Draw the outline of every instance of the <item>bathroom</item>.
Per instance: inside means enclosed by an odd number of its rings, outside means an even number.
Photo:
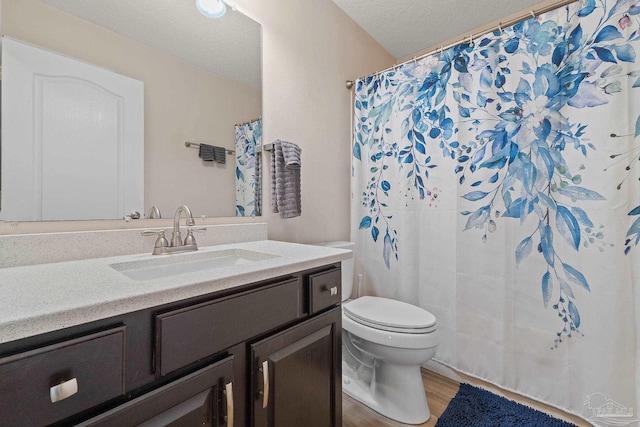
[[[262,230],[270,240],[308,244],[318,242],[356,239],[358,231],[354,229],[361,220],[351,209],[358,195],[352,188],[352,149],[353,91],[345,89],[345,82],[384,70],[417,54],[434,50],[481,30],[482,25],[474,25],[472,19],[466,30],[402,56],[393,56],[350,18],[335,2],[327,0],[300,1],[288,0],[266,2],[255,0],[237,0],[238,10],[261,25],[262,43],[262,63],[260,105],[247,105],[247,116],[230,119],[236,123],[261,116],[264,124],[263,139],[265,143],[280,139],[297,143],[304,152],[301,179],[303,211],[301,216],[285,220],[265,208],[261,217],[240,219],[233,216],[232,202],[224,205],[232,211],[213,215],[188,200],[179,198],[194,190],[196,199],[202,193],[197,190],[212,184],[198,180],[197,187],[176,181],[173,172],[145,171],[145,186],[151,184],[151,192],[145,191],[145,211],[153,204],[159,203],[163,192],[171,193],[171,199],[161,208],[163,219],[158,223],[117,220],[40,222],[0,221],[0,234],[4,237],[37,233],[75,232],[89,237],[91,230],[120,230],[159,227],[170,228],[174,210],[183,203],[191,206],[198,226],[267,226]],[[430,306],[429,296],[413,288],[403,279],[402,285],[382,287],[373,284],[371,271],[367,272],[361,263],[361,257],[370,256],[382,271],[386,270],[380,247],[371,246],[372,253],[355,253],[356,274],[362,274],[361,293],[410,301],[424,308]],[[172,133],[172,143],[178,144],[185,155],[176,166],[163,165],[162,169],[188,169],[199,165],[196,151],[184,147],[182,138],[192,137],[183,129],[154,130],[144,128],[154,132],[151,139],[163,138],[162,132]],[[555,2],[529,2],[512,6],[502,14],[489,17],[483,24],[493,26],[532,10],[539,10]],[[507,384],[486,373],[495,360],[495,352],[476,361],[474,376],[489,378],[481,385],[488,387],[497,382],[498,390],[523,389],[520,385]],[[572,398],[571,410],[581,418],[560,413],[576,424],[590,416],[589,408],[581,403],[587,400],[587,394],[580,390]],[[614,396],[612,391],[596,389],[589,393],[604,393],[612,400],[627,408],[639,408],[637,379],[633,395],[623,393]],[[571,358],[570,347],[582,338],[576,337],[560,345],[560,351],[540,354],[540,365],[545,366],[554,358]],[[58,261],[66,260],[62,251],[45,249],[40,253],[19,254],[25,262],[38,263],[43,258]],[[572,374],[588,377],[592,371],[609,368],[609,363],[580,360],[580,367],[571,369]],[[152,252],[153,238],[135,235],[132,253]],[[225,233],[243,233],[228,228],[211,238],[208,231],[196,237],[202,246],[217,244]],[[639,351],[626,341],[615,348],[628,359],[637,361]],[[474,378],[461,377],[444,366],[430,366],[442,375],[452,377],[459,382],[471,382]],[[532,398],[545,401],[546,391],[557,386],[551,378],[540,380],[542,391]],[[46,47],[47,35],[40,35],[46,40],[30,39],[30,35],[11,33],[15,38]],[[265,207],[270,205],[268,164],[263,173]],[[1,258],[13,258],[16,246],[2,246]],[[580,296],[581,300],[613,299],[612,295]],[[637,326],[637,315],[632,312],[623,321]],[[152,153],[145,152],[145,165],[154,161]],[[442,320],[439,324],[455,324],[455,317]],[[629,10],[638,3],[626,1],[624,7]],[[639,377],[635,371],[623,373],[629,378]],[[193,122],[201,118],[198,112],[191,112]],[[145,110],[159,107],[145,101]],[[444,15],[451,19],[464,20],[464,16]],[[632,251],[627,258],[630,263],[638,250]],[[538,288],[531,298],[541,299]],[[96,253],[93,257],[117,255]],[[619,298],[634,298],[631,292]],[[347,405],[343,404],[343,415],[347,416]],[[66,252],[83,252],[69,247]],[[197,139],[206,142],[206,138],[198,134]],[[555,334],[554,324],[547,328]],[[547,335],[540,338],[546,346]],[[145,148],[149,138],[145,132]],[[217,197],[210,197],[213,206]],[[634,389],[626,384],[624,390]]]

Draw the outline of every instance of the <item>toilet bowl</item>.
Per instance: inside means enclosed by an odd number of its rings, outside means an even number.
[[[379,413],[396,421],[407,424],[420,424],[427,421],[430,415],[421,375],[420,366],[434,356],[438,343],[435,317],[427,311],[407,303],[380,297],[366,296],[350,300],[353,284],[353,259],[342,262],[342,295],[343,299],[342,312],[342,386],[345,393]],[[331,242],[323,245],[348,249],[353,249],[353,242]]]

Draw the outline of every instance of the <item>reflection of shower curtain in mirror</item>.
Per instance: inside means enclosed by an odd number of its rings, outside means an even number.
[[[256,150],[261,144],[261,136],[262,132],[261,119],[257,119],[250,122],[235,126],[236,150],[236,167],[235,171],[236,181],[236,216],[257,216],[261,215],[261,159],[260,152]]]
[[[640,410],[640,163],[640,0],[588,0],[580,1],[440,53],[356,82],[353,175],[352,230],[359,268],[371,293],[414,303],[436,314],[441,342],[435,360],[488,381],[567,410],[602,424],[609,415],[607,401],[622,412],[612,417],[634,426]]]

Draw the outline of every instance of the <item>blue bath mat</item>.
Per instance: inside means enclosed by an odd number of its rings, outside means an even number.
[[[459,390],[436,423],[436,427],[577,427],[576,425],[550,416],[544,413],[484,390],[462,382]]]

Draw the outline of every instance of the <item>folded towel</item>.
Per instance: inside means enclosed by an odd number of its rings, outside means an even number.
[[[223,147],[213,146],[214,161],[220,164],[225,164],[226,162],[226,149]]]
[[[276,140],[273,144],[273,149],[271,159],[272,206],[272,211],[275,213],[279,212],[281,218],[291,218],[301,215],[301,192],[300,171],[301,161],[300,149],[296,144],[284,141]],[[286,168],[285,151],[292,166],[291,168]]]
[[[296,144],[284,141],[281,141],[281,145],[285,166],[288,169],[300,169],[301,164],[300,155],[300,148]]]
[[[204,161],[215,161],[214,147],[210,145],[206,144],[200,144],[199,147],[199,157]]]

